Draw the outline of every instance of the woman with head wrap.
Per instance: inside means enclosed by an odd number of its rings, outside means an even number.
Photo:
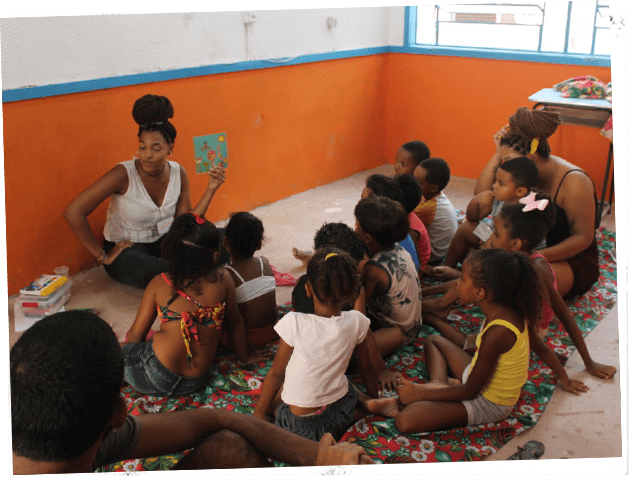
[[[583,170],[557,156],[552,156],[547,138],[555,132],[561,121],[557,112],[542,110],[530,110],[522,106],[509,119],[509,124],[500,130],[494,137],[496,151],[480,175],[475,188],[475,194],[491,189],[497,168],[505,161],[524,155],[534,161],[539,171],[538,189],[554,199],[558,211],[555,224],[546,236],[546,246],[539,251],[551,264],[557,279],[558,289],[562,296],[570,296],[584,293],[597,281],[599,274],[599,267],[595,234],[597,199],[593,182]]]
[[[173,106],[167,97],[147,94],[135,101],[132,111],[133,118],[139,127],[138,134],[139,143],[137,152],[132,160],[119,163],[76,197],[66,208],[64,217],[79,240],[115,280],[144,289],[153,277],[167,270],[167,264],[162,258],[161,239],[168,230],[174,218],[187,212],[193,212],[200,216],[205,213],[215,192],[225,179],[224,170],[216,167],[209,170],[207,189],[194,209],[191,204],[189,184],[185,169],[175,161],[169,160],[173,153],[176,130],[169,120],[174,114]],[[111,197],[104,232],[103,244],[95,237],[87,218],[100,204]]]

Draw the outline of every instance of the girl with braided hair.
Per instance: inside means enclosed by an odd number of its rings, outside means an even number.
[[[177,131],[170,121],[174,114],[173,106],[167,97],[147,94],[135,101],[131,115],[139,126],[138,133],[139,144],[136,156],[131,160],[119,163],[81,193],[69,204],[64,212],[64,217],[79,240],[115,280],[144,289],[152,278],[168,268],[161,256],[161,239],[167,231],[174,218],[191,211],[199,215],[205,214],[212,198],[218,188],[226,180],[223,169],[214,167],[208,173],[208,185],[198,204],[192,208],[189,184],[185,169],[178,163],[169,159],[173,153]],[[92,230],[87,218],[108,197],[110,201],[104,232],[104,242],[102,246]]]
[[[233,348],[241,361],[247,365],[270,357],[269,351],[248,352],[244,322],[237,307],[234,282],[228,272],[218,262],[220,243],[220,235],[215,225],[195,213],[186,213],[175,219],[162,244],[164,256],[168,261],[168,271],[153,278],[146,288],[134,322],[128,332],[122,349],[125,360],[125,381],[144,394],[154,396],[176,396],[187,395],[204,388],[211,378],[213,360],[223,331],[227,331]],[[158,317],[160,321],[160,328],[150,337],[151,327]]]
[[[557,112],[542,110],[530,110],[522,106],[509,119],[509,123],[494,136],[496,151],[479,176],[475,189],[475,195],[485,190],[490,190],[495,177],[496,170],[503,162],[522,155],[534,161],[539,171],[537,189],[551,197],[556,205],[556,223],[546,234],[546,247],[538,251],[550,262],[557,279],[558,290],[563,297],[571,296],[585,293],[597,281],[599,274],[599,266],[595,236],[597,201],[594,184],[588,175],[581,169],[559,157],[551,155],[548,139],[556,130],[561,121]]]

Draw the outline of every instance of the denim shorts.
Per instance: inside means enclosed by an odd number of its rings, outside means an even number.
[[[153,340],[145,342],[125,344],[122,348],[124,359],[124,380],[140,393],[150,396],[173,397],[191,394],[204,388],[208,385],[211,379],[211,373],[212,367],[205,373],[199,376],[191,377],[181,376],[171,371],[164,366],[155,355],[153,348]]]
[[[275,424],[295,434],[312,440],[319,441],[324,434],[328,432],[332,434],[335,440],[339,440],[347,430],[351,427],[354,422],[355,409],[358,401],[358,392],[352,384],[348,383],[349,389],[348,393],[339,400],[328,405],[322,410],[310,415],[304,416],[297,416],[292,413],[288,405],[283,402],[278,406],[276,414]]]

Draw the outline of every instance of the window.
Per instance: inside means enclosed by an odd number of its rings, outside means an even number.
[[[600,57],[609,60],[611,51],[608,1],[581,0],[529,3],[444,4],[424,4],[409,8],[408,23],[408,47],[458,48],[511,52],[515,57],[523,53],[532,53],[593,58]]]

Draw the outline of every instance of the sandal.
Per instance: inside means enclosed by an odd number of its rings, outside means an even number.
[[[296,285],[297,279],[291,275],[287,273],[282,272],[278,272],[272,265],[271,267],[273,271],[275,280],[277,286],[291,286]]]
[[[507,460],[532,460],[539,459],[544,452],[545,448],[541,442],[534,440],[529,440],[523,447],[517,446],[517,452],[510,456]]]

